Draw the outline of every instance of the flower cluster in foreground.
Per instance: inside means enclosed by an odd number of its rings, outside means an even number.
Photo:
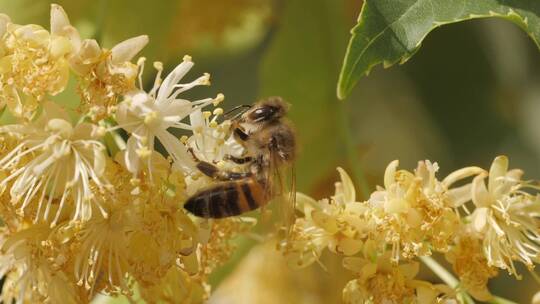
[[[468,167],[455,171],[440,181],[437,177],[438,165],[429,161],[421,161],[413,172],[398,169],[398,162],[394,161],[387,166],[384,176],[384,185],[371,194],[367,201],[356,201],[355,190],[350,177],[340,167],[341,182],[336,183],[335,195],[330,198],[317,201],[305,195],[298,195],[298,207],[303,216],[297,218],[290,236],[279,245],[291,265],[298,267],[304,267],[318,261],[325,248],[343,257],[343,266],[358,276],[344,287],[343,298],[346,303],[456,303],[460,298],[460,293],[465,292],[477,300],[488,301],[493,297],[487,287],[488,281],[503,270],[519,279],[516,263],[522,263],[531,270],[540,262],[540,196],[531,194],[537,187],[531,182],[522,180],[522,170],[508,170],[508,157],[500,156],[493,161],[489,171],[476,167]],[[446,285],[435,285],[428,282],[414,279],[418,271],[418,259],[435,253],[443,253],[460,281],[460,289],[456,290]]]
[[[217,106],[223,99],[223,95],[194,101],[183,98],[182,94],[193,87],[209,84],[209,75],[205,74],[191,81],[183,81],[193,65],[189,55],[163,79],[161,62],[152,64],[158,73],[150,91],[144,91],[142,80],[145,58],[131,62],[148,41],[146,36],[131,38],[109,49],[102,48],[95,40],[81,38],[60,6],[52,4],[50,31],[36,25],[20,25],[12,22],[8,16],[0,15],[0,109],[6,109],[15,119],[14,123],[0,126],[0,215],[3,224],[0,230],[0,277],[5,278],[0,302],[7,303],[88,303],[99,293],[114,295],[122,294],[131,299],[135,285],[146,302],[199,303],[208,297],[210,287],[206,281],[211,272],[227,260],[235,247],[229,241],[253,225],[253,218],[237,218],[209,221],[196,218],[186,213],[182,206],[188,196],[207,184],[197,171],[187,146],[202,158],[225,162],[223,155],[243,151],[235,141],[227,141],[228,123],[216,123],[223,111],[216,107],[211,115],[204,107]],[[66,109],[51,101],[51,97],[63,93],[70,77],[76,79],[76,90],[79,94],[77,120],[73,120]],[[117,132],[120,128],[127,133],[127,141]],[[185,133],[182,138],[172,132],[173,128]],[[155,149],[158,142],[165,148],[163,153]],[[210,136],[217,140],[203,140]]]

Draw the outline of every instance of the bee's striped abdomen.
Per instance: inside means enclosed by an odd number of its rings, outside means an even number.
[[[238,215],[256,209],[267,203],[268,199],[265,194],[265,190],[261,184],[252,179],[241,180],[219,183],[207,189],[200,191],[188,199],[184,206],[185,209],[197,216],[207,218],[223,218]]]

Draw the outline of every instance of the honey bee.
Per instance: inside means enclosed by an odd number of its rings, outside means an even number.
[[[290,192],[291,196],[288,200],[294,205],[294,175],[293,164],[296,154],[296,138],[292,127],[285,117],[290,106],[279,97],[271,97],[257,102],[250,106],[240,106],[249,108],[231,120],[231,132],[234,139],[244,147],[245,153],[242,158],[226,154],[225,159],[235,163],[245,165],[246,170],[242,172],[234,172],[221,170],[212,163],[202,161],[190,150],[196,162],[197,170],[217,181],[207,188],[200,190],[188,199],[184,206],[186,210],[197,216],[205,218],[221,218],[239,215],[266,205],[271,200],[277,195],[282,194],[284,179],[282,173],[284,168],[289,167],[293,173]]]

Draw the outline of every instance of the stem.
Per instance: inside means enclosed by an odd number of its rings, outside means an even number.
[[[420,258],[424,264],[430,268],[440,279],[448,285],[454,288],[459,288],[459,280],[454,276],[450,272],[431,257],[427,256],[420,257]],[[487,301],[487,303],[494,304],[519,304],[512,301],[498,296],[494,296],[491,300]],[[475,304],[474,300],[464,291],[460,291],[459,293],[462,297],[463,302],[468,303]]]
[[[459,287],[459,280],[455,277],[447,270],[437,262],[431,257],[427,256],[420,257],[420,258],[424,264],[430,268],[442,281],[453,288],[457,290]],[[463,291],[458,291],[458,295],[462,303],[471,304],[475,304],[474,300],[467,293]]]
[[[346,110],[344,102],[342,103],[340,109],[340,116],[339,120],[342,122],[341,127],[341,131],[342,135],[345,145],[345,151],[347,160],[352,168],[355,184],[359,186],[360,199],[363,200],[367,199],[369,197],[370,189],[369,185],[366,179],[364,170],[362,165],[358,159],[356,151],[352,141],[352,136],[350,130],[349,120],[349,116]]]
[[[433,257],[427,256],[423,256],[419,258],[421,259],[421,261],[427,266],[444,282],[448,285],[454,288],[458,287],[459,283],[459,280],[455,277],[447,270],[432,258]]]
[[[113,156],[119,151],[125,150],[126,148],[126,143],[120,134],[116,131],[109,131],[105,136],[105,143],[110,152],[111,156]],[[103,120],[102,125],[107,128],[114,126],[112,125],[114,124],[109,121],[104,121]]]

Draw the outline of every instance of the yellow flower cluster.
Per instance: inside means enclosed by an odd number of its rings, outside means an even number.
[[[254,225],[253,218],[239,218],[216,220],[202,220],[186,213],[182,206],[187,197],[209,183],[202,183],[187,146],[203,159],[222,160],[223,156],[240,147],[235,141],[226,141],[229,125],[216,123],[223,110],[216,108],[213,115],[202,108],[222,102],[223,95],[192,102],[179,95],[195,86],[210,84],[206,74],[188,83],[180,82],[194,64],[188,56],[162,80],[162,63],[154,63],[157,73],[153,88],[147,92],[143,90],[142,77],[145,58],[130,62],[149,40],[146,36],[132,38],[118,44],[109,50],[101,48],[95,40],[81,38],[60,6],[52,4],[50,32],[37,25],[17,25],[4,15],[0,15],[0,108],[8,111],[18,120],[14,124],[0,126],[0,262],[0,277],[6,278],[0,300],[5,303],[88,303],[99,293],[132,297],[135,285],[146,302],[199,303],[208,297],[210,287],[207,280],[212,271],[229,259],[234,247],[230,240]],[[76,78],[80,100],[81,117],[75,123],[62,107],[52,102],[50,97],[64,92],[70,77]],[[171,133],[172,128],[184,130],[185,138],[179,138]],[[206,133],[222,140],[200,140]],[[115,131],[121,128],[128,134],[127,141]],[[154,150],[158,140],[167,153]]]
[[[344,257],[343,266],[357,274],[358,278],[350,282],[343,290],[344,302],[352,303],[454,303],[456,294],[451,288],[413,279],[418,270],[418,258],[430,256],[434,253],[443,253],[452,265],[464,290],[477,299],[485,301],[493,297],[487,289],[488,280],[498,275],[497,269],[503,269],[518,277],[514,262],[521,262],[532,269],[540,260],[540,197],[524,190],[537,188],[530,182],[521,180],[522,170],[508,170],[508,158],[499,155],[493,162],[488,172],[478,167],[468,167],[455,171],[440,181],[436,176],[438,165],[429,161],[421,161],[413,172],[398,169],[398,161],[389,163],[384,175],[384,187],[379,187],[372,193],[367,201],[357,202],[355,190],[350,177],[340,167],[341,182],[336,183],[335,196],[318,201],[304,195],[298,194],[298,207],[303,216],[296,219],[289,236],[281,244],[281,249],[291,265],[303,267],[318,261],[325,248]]]

